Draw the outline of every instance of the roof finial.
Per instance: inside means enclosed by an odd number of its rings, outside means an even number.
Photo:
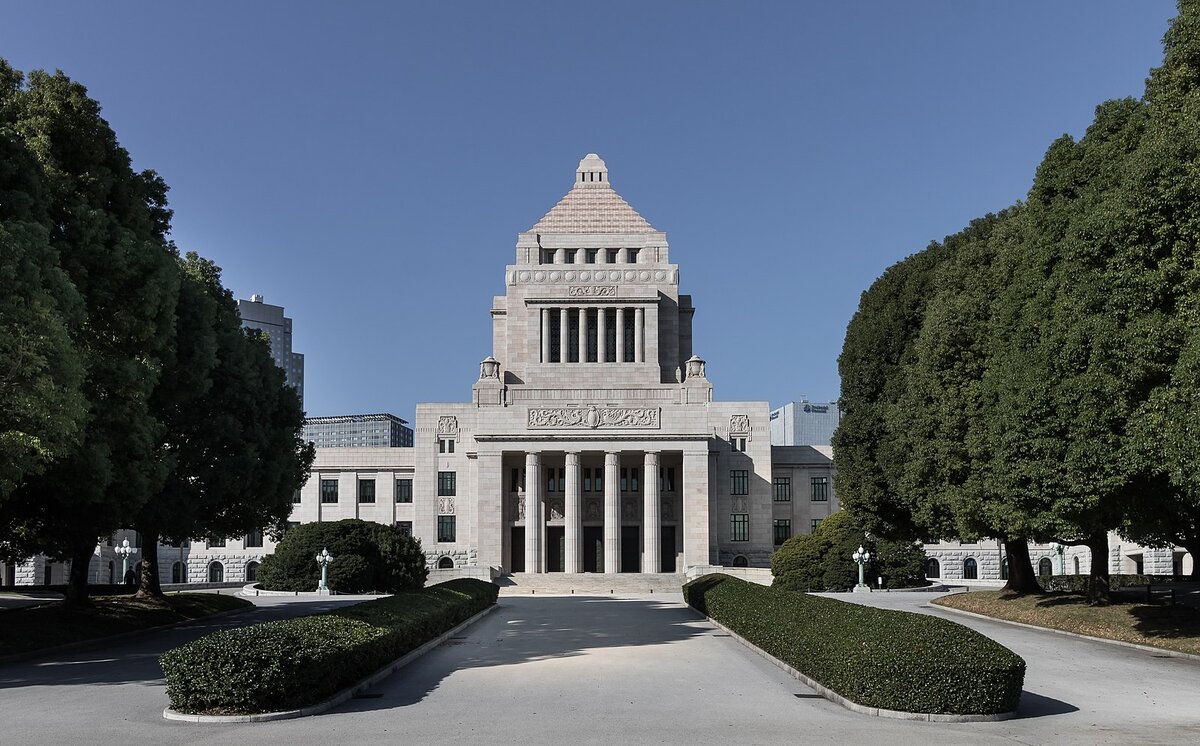
[[[577,169],[577,178],[576,183],[608,183],[608,170],[603,160],[597,155],[593,153],[589,153],[581,160]]]

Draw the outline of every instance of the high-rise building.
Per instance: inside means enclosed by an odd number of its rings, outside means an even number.
[[[238,299],[238,308],[243,327],[257,329],[266,333],[270,341],[271,353],[276,365],[285,372],[287,383],[295,388],[303,407],[304,393],[304,355],[292,351],[292,319],[285,316],[283,307],[264,303],[262,295],[255,294],[248,300]]]
[[[315,417],[306,418],[303,434],[305,440],[313,443],[316,448],[349,447],[413,447],[413,431],[405,420],[387,413],[376,414]]]
[[[830,446],[833,434],[840,422],[841,413],[837,401],[825,402],[812,402],[804,399],[786,404],[770,412],[770,433],[772,446]]]

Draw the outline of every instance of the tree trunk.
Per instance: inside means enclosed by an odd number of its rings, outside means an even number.
[[[139,527],[138,532],[141,538],[141,550],[142,558],[138,566],[138,589],[135,596],[142,599],[165,599],[162,591],[158,567],[159,563],[158,558],[159,533],[157,529],[151,528]]]
[[[1014,538],[1003,541],[1007,550],[1008,566],[1008,579],[1002,590],[1007,592],[1020,594],[1031,593],[1040,593],[1044,590],[1040,585],[1032,567],[1027,540],[1023,538]]]
[[[1109,549],[1107,531],[1089,535],[1086,541],[1091,557],[1091,564],[1087,595],[1089,603],[1093,605],[1107,605],[1110,601]]]
[[[76,541],[72,548],[69,574],[64,605],[68,608],[79,608],[89,606],[90,602],[88,582],[88,574],[91,560],[95,551],[96,543],[94,538],[90,541]]]

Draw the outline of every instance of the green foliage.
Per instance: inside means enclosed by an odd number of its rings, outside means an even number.
[[[793,592],[769,588],[715,573],[697,579],[683,586],[686,603],[736,632],[751,643],[851,701],[864,706],[919,713],[991,714],[1015,711],[1020,698],[1026,667],[1024,660],[1000,644],[962,625],[932,616],[869,607]]]
[[[920,546],[910,542],[868,539],[861,523],[853,513],[842,510],[822,520],[814,532],[792,536],[772,555],[772,573],[775,577],[773,587],[797,591],[846,590],[858,584],[858,565],[850,558],[860,545],[871,551],[871,559],[865,567],[865,581],[874,587],[878,577],[883,576],[886,588],[902,588],[926,585],[924,570],[925,553]]]
[[[422,587],[429,573],[419,539],[402,535],[397,527],[354,519],[346,519],[342,521],[309,523],[289,529],[273,553],[264,558],[259,575],[263,587],[269,590],[296,591],[311,591],[317,589],[321,573],[314,557],[326,548],[335,558],[328,571],[328,583],[333,590],[346,593],[381,591],[392,592]]]
[[[318,703],[495,603],[499,588],[493,584],[471,579],[461,579],[341,609],[324,614],[216,632],[162,654],[160,661],[166,677],[170,707],[181,712],[251,713],[292,709]]]

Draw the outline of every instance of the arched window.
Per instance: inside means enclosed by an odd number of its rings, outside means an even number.
[[[185,582],[183,579],[183,567],[182,562],[177,561],[172,564],[172,583],[176,583],[176,584]]]
[[[255,561],[251,561],[246,565],[245,574],[245,578],[247,582],[253,582],[257,581],[257,575],[259,567],[259,562]]]
[[[940,562],[935,558],[930,558],[926,561],[925,570],[925,574],[927,578],[940,578],[941,573],[940,570]]]
[[[442,556],[439,560],[437,565],[438,569],[453,569],[454,565],[454,562],[452,558],[448,556]]]
[[[1074,556],[1073,559],[1073,567],[1075,576],[1080,574],[1080,560],[1078,556]]]
[[[1009,576],[1009,566],[1008,557],[1003,557],[1001,565],[1001,580],[1008,580]]]
[[[108,566],[108,584],[112,585],[115,584],[115,565],[114,561],[109,561]]]
[[[211,562],[208,569],[208,582],[213,583],[220,583],[224,581],[223,565],[219,562]]]
[[[974,558],[968,558],[964,561],[963,570],[963,578],[969,580],[978,578],[978,572],[977,563]]]
[[[748,567],[748,559],[743,555],[736,555],[733,561],[733,567]]]
[[[1044,557],[1039,561],[1038,568],[1038,574],[1042,577],[1049,577],[1053,575],[1053,569],[1051,559]]]

